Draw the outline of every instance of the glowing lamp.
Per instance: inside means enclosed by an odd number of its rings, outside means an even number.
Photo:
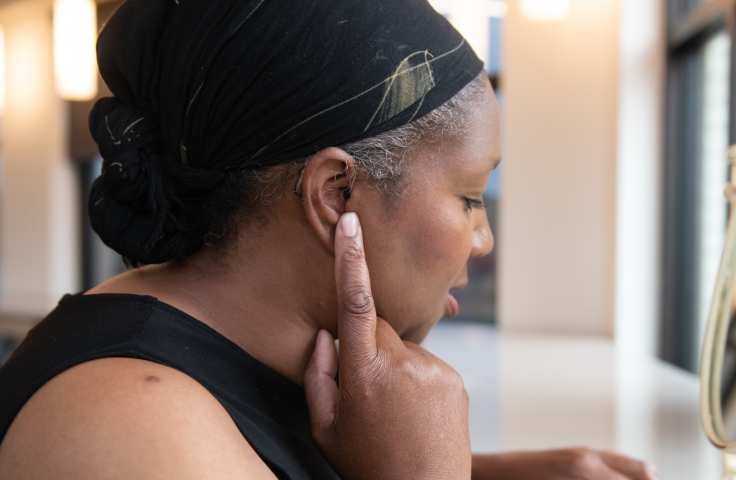
[[[6,67],[5,44],[5,33],[4,28],[0,25],[0,114],[4,113],[5,109],[6,101]]]
[[[571,6],[571,0],[521,0],[521,13],[527,20],[542,22],[553,22],[563,20],[569,15]]]
[[[98,78],[95,45],[97,33],[97,20],[96,3],[92,0],[55,0],[54,5],[53,33],[54,39],[54,62],[57,92],[61,98],[78,101],[93,99],[97,94],[98,88],[97,84]]]

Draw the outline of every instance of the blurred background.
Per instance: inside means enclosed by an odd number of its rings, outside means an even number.
[[[470,286],[458,294],[462,312],[458,319],[441,323],[426,345],[452,361],[465,377],[475,412],[474,444],[490,451],[505,448],[543,448],[568,441],[621,450],[667,464],[673,478],[702,478],[703,470],[688,470],[694,450],[704,451],[697,425],[697,372],[703,334],[725,232],[728,207],[722,191],[728,177],[727,146],[736,142],[736,97],[734,80],[736,0],[430,0],[463,34],[485,62],[503,114],[503,162],[490,179],[486,194],[487,213],[497,242],[493,254],[470,262]],[[0,0],[0,364],[30,328],[49,311],[63,294],[82,291],[125,269],[124,264],[91,231],[85,213],[88,188],[100,171],[101,161],[87,130],[87,115],[96,97],[110,95],[97,73],[94,49],[95,35],[120,1],[67,0]],[[705,455],[697,468],[710,468],[712,457]],[[566,422],[542,428],[555,415]],[[549,394],[565,390],[567,396],[549,398]]]

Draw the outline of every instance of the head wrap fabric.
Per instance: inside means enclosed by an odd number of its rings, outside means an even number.
[[[90,205],[93,227],[106,243],[122,253],[143,258],[142,263],[156,263],[190,253],[200,247],[203,239],[196,240],[196,219],[185,219],[187,208],[179,208],[179,219],[169,219],[176,204],[202,198],[219,185],[227,171],[264,167],[308,156],[324,148],[354,142],[402,126],[442,105],[479,74],[483,65],[459,33],[424,0],[126,0],[101,31],[97,46],[100,72],[116,98],[100,100],[90,116],[90,127],[104,159],[104,173],[94,185]],[[183,235],[175,245],[164,246],[177,232]],[[139,175],[161,177],[152,181],[136,180]]]

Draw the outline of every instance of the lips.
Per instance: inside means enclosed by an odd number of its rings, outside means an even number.
[[[457,301],[454,296],[448,293],[446,299],[446,303],[445,308],[446,306],[445,317],[447,318],[451,318],[456,316],[459,312],[459,306]]]

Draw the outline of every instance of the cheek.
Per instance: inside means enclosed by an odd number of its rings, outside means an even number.
[[[445,314],[446,304],[446,294],[464,272],[472,247],[472,231],[467,214],[459,206],[451,205],[449,208],[435,208],[415,216],[406,223],[408,230],[405,235],[408,240],[403,264],[407,270],[405,285],[411,285],[410,289],[405,289],[404,302],[401,306],[402,314],[399,318],[405,318],[405,323],[398,330],[403,339],[420,343],[434,324]]]
[[[443,203],[436,198],[423,198],[412,204],[404,204],[389,221],[385,215],[371,215],[367,212],[360,218],[364,228],[365,247],[377,311],[405,340],[420,341],[429,329],[444,313],[447,293],[464,270],[472,248],[472,230],[468,216],[456,199],[450,198]]]
[[[442,283],[438,287],[443,287],[447,283],[451,284],[457,275],[463,268],[469,257],[472,246],[472,231],[469,227],[469,221],[464,211],[460,207],[437,208],[424,212],[419,216],[415,216],[410,224],[413,231],[407,236],[410,240],[410,254],[417,272],[422,274],[428,279],[432,278],[436,283]]]

